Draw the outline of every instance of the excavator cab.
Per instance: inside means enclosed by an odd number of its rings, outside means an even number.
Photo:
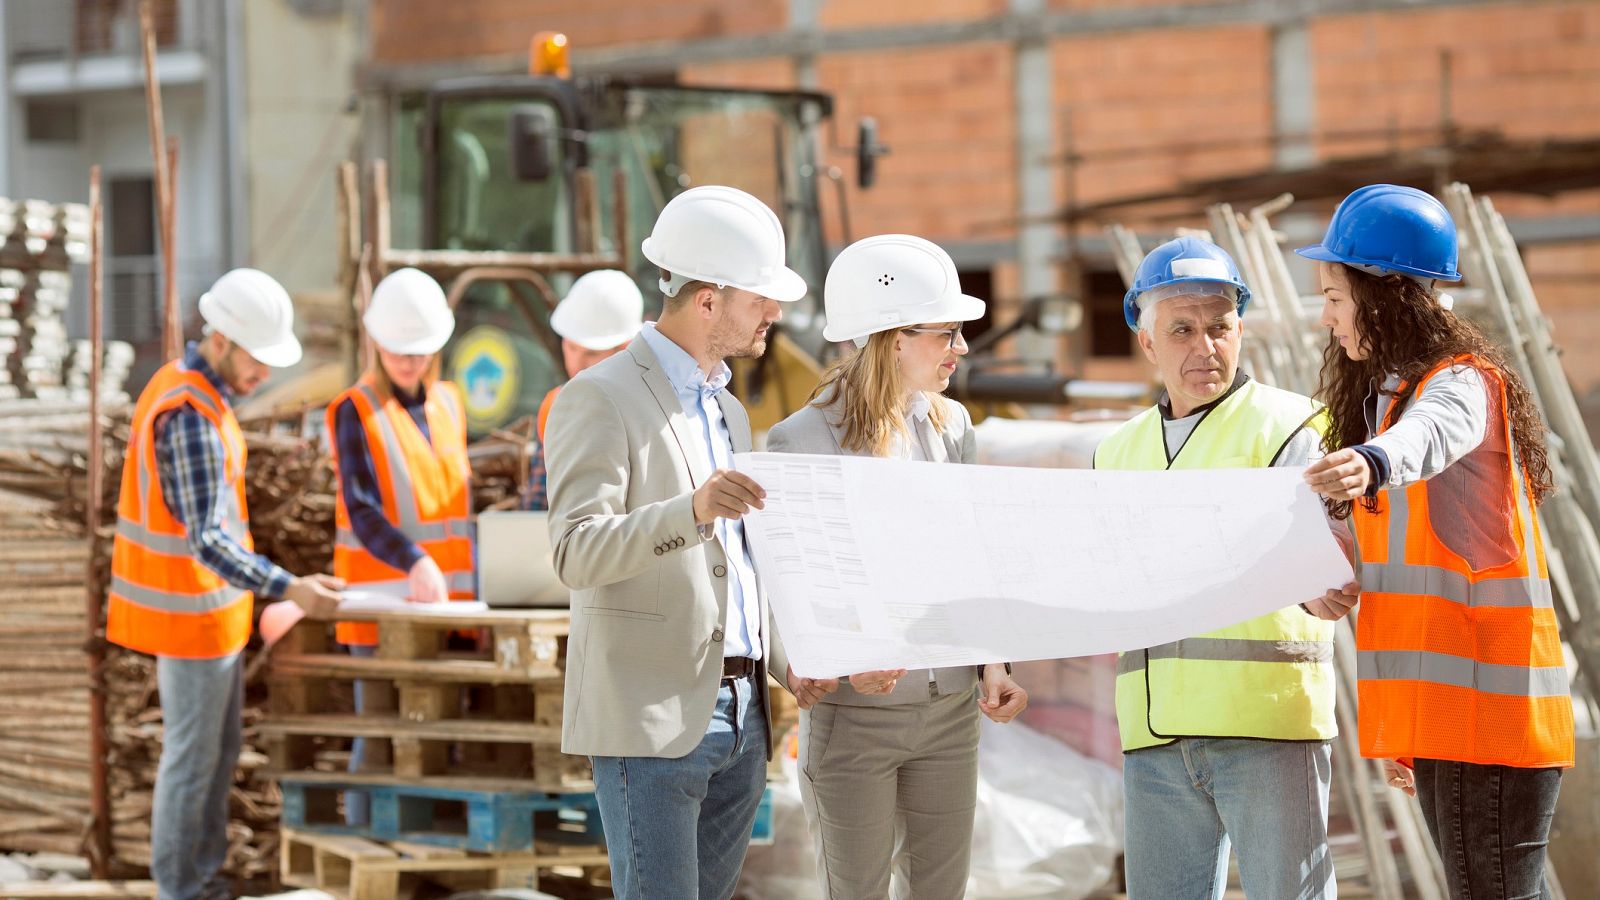
[[[755,419],[773,419],[803,402],[817,371],[812,359],[822,351],[820,289],[826,262],[818,200],[817,128],[832,114],[827,94],[691,87],[607,79],[575,80],[549,74],[447,81],[401,105],[390,177],[393,245],[443,251],[470,251],[489,264],[499,255],[549,254],[551,259],[608,255],[637,280],[647,300],[647,318],[659,310],[658,274],[637,250],[667,200],[693,185],[719,183],[742,188],[768,203],[785,223],[790,264],[814,287],[813,296],[785,307],[785,337],[767,361],[744,367],[734,385],[748,403],[771,399],[778,405]],[[456,299],[456,333],[445,350],[445,372],[465,391],[471,436],[478,437],[535,412],[546,391],[565,380],[558,339],[549,328],[549,313],[578,272],[556,266],[536,274],[482,271],[468,284],[445,285]],[[777,377],[796,382],[769,391]]]

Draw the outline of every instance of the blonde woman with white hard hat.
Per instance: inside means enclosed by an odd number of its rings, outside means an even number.
[[[1027,693],[1011,679],[1006,663],[985,666],[867,672],[837,681],[786,677],[802,706],[800,752],[802,797],[815,842],[820,879],[830,897],[879,898],[894,895],[938,899],[963,897],[966,888],[976,796],[979,712],[1003,724],[1026,707]],[[910,235],[882,235],[861,240],[843,250],[830,268],[825,284],[826,338],[854,343],[855,349],[826,372],[807,405],[769,431],[769,451],[868,456],[931,462],[976,463],[976,444],[971,418],[963,406],[942,396],[967,349],[961,326],[984,315],[985,302],[962,293],[954,263],[938,245]]]
[[[314,616],[328,615],[337,603],[338,581],[321,575],[296,577],[254,551],[247,523],[245,438],[233,411],[233,398],[251,393],[274,368],[293,366],[301,357],[289,295],[273,278],[255,269],[236,269],[222,276],[198,302],[206,336],[154,373],[135,406],[123,471],[107,610],[106,638],[111,643],[155,657],[164,731],[151,815],[151,870],[161,897],[220,896],[231,887],[221,869],[227,855],[229,794],[242,742],[243,650],[251,634],[253,598],[283,598]]]
[[[405,267],[388,275],[378,285],[362,321],[377,351],[365,374],[327,407],[327,429],[338,478],[334,572],[353,587],[429,603],[473,597],[473,557],[470,530],[471,501],[464,400],[454,384],[438,380],[439,352],[454,331],[454,318],[439,283],[421,271]],[[356,655],[371,656],[378,641],[376,623],[339,622],[335,634]],[[366,796],[352,793],[346,796],[346,819],[352,824],[366,824]],[[366,761],[367,743],[358,737],[351,754],[350,771],[359,771]],[[356,682],[356,712],[364,706],[363,685]]]
[[[565,371],[569,379],[597,363],[621,351],[641,330],[643,314],[643,297],[636,283],[626,273],[616,270],[599,270],[580,276],[550,317],[550,326],[560,338]],[[536,419],[537,443],[531,458],[529,479],[520,504],[523,510],[541,510],[547,508],[547,495],[544,442],[549,413],[560,390],[559,385],[548,392],[540,405]]]

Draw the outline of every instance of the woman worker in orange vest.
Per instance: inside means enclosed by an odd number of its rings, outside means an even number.
[[[370,590],[425,603],[472,598],[473,556],[470,528],[471,498],[463,398],[455,385],[437,380],[438,353],[453,332],[454,320],[441,287],[429,276],[409,267],[390,274],[377,287],[362,322],[377,348],[376,359],[359,380],[327,408],[328,425],[338,477],[334,571],[355,590]],[[374,623],[340,622],[335,635],[357,656],[374,654],[378,631]],[[350,825],[367,823],[367,798],[363,793],[346,792],[346,817]],[[367,763],[367,742],[355,739],[349,770],[357,772]],[[356,712],[363,710],[364,688],[358,680],[355,693]]]
[[[1327,456],[1307,469],[1306,479],[1340,517],[1351,517],[1358,544],[1361,592],[1357,625],[1360,742],[1363,756],[1384,759],[1390,785],[1418,796],[1453,898],[1549,897],[1543,878],[1547,842],[1563,769],[1574,764],[1573,716],[1567,677],[1535,507],[1553,490],[1540,414],[1522,380],[1478,329],[1456,315],[1435,282],[1458,280],[1456,229],[1445,207],[1430,195],[1407,187],[1374,184],[1352,193],[1337,208],[1322,244],[1297,251],[1316,262],[1325,303],[1321,323],[1332,331],[1319,388],[1332,416]]]

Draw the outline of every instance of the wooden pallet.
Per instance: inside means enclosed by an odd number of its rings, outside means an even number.
[[[593,787],[587,759],[559,753],[566,632],[570,620],[564,611],[488,611],[468,614],[368,612],[357,617],[379,623],[377,657],[352,657],[336,646],[328,623],[301,621],[274,652],[269,673],[269,716],[260,728],[277,773],[328,769],[330,755],[341,751],[350,738],[362,737],[372,745],[369,774],[411,781],[439,776],[475,776],[519,781],[523,790],[586,791]],[[483,628],[489,636],[479,650],[451,648],[449,634]],[[347,699],[354,681],[361,680],[366,699],[364,714],[351,715]]]
[[[281,781],[283,796],[282,821],[285,827],[325,834],[340,834],[384,841],[398,840],[484,852],[533,851],[539,847],[562,848],[576,845],[588,851],[605,843],[595,795],[476,789],[403,783],[379,784],[288,777]],[[368,795],[371,821],[365,826],[347,826],[337,807],[340,793],[358,790]]]
[[[585,854],[550,855],[541,853],[475,854],[464,850],[401,842],[379,842],[353,836],[314,834],[288,828],[281,831],[280,876],[285,886],[320,890],[343,900],[392,900],[415,890],[419,882],[428,881],[459,891],[499,888],[538,888],[541,870],[564,869],[588,872],[606,869],[608,862],[603,850],[595,849]]]

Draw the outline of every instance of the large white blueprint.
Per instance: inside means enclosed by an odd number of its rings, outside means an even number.
[[[1138,472],[955,465],[855,457],[752,453],[735,455],[735,465],[766,488],[765,508],[744,517],[757,569],[771,602],[779,631],[796,674],[821,678],[892,667],[918,668],[1078,656],[1139,649],[1199,634],[1320,596],[1352,579],[1352,569],[1331,534],[1320,504],[1295,468]]]

